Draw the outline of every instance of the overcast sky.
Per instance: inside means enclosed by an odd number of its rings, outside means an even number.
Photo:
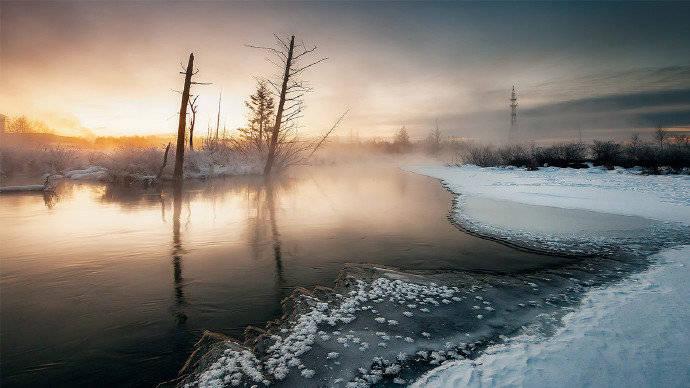
[[[253,90],[256,78],[273,72],[263,53],[243,46],[248,43],[272,45],[274,34],[295,34],[299,40],[318,45],[320,54],[330,58],[304,75],[316,90],[308,97],[304,126],[306,132],[320,133],[349,106],[351,113],[339,132],[346,137],[351,130],[363,136],[388,136],[404,124],[415,137],[423,137],[436,121],[447,135],[492,138],[503,136],[509,125],[508,97],[513,84],[519,93],[519,130],[528,138],[576,137],[581,129],[587,137],[616,137],[659,124],[671,127],[690,127],[690,3],[397,3],[393,2],[319,3],[126,2],[0,1],[0,113],[30,115],[62,129],[87,128],[98,135],[174,133],[179,95],[171,90],[181,88],[180,64],[193,51],[197,59],[199,80],[214,84],[195,88],[200,95],[202,128],[214,116],[219,92],[223,90],[222,114],[229,129],[245,124],[244,101]]]

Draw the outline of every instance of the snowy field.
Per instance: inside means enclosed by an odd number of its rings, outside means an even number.
[[[682,387],[690,380],[690,301],[690,270],[690,245],[673,246],[687,242],[687,227],[690,223],[690,176],[642,176],[623,170],[543,168],[537,171],[503,168],[482,168],[474,166],[450,167],[407,167],[411,171],[437,178],[459,198],[454,216],[465,228],[506,240],[518,238],[539,239],[549,234],[528,221],[496,222],[488,211],[479,211],[474,201],[495,200],[491,204],[520,209],[522,205],[595,212],[584,215],[595,219],[601,213],[625,216],[641,230],[651,230],[650,234],[631,239],[620,236],[619,244],[643,253],[667,247],[651,257],[652,267],[610,285],[591,287],[575,310],[563,316],[555,333],[545,335],[529,326],[503,343],[487,347],[479,357],[449,362],[427,373],[415,383],[415,387],[496,386],[520,386],[541,387],[564,386],[657,386]],[[603,238],[617,240],[615,228],[595,231]],[[585,230],[568,230],[568,226],[555,225],[553,229],[562,229],[573,235],[587,236]],[[579,212],[570,212],[561,222],[577,221]],[[661,222],[644,226],[639,217]]]

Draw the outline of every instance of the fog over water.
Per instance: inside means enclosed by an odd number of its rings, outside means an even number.
[[[510,272],[559,264],[566,259],[526,253],[461,232],[447,220],[451,196],[432,179],[383,166],[359,166],[352,168],[299,169],[268,187],[259,176],[187,184],[178,202],[170,189],[161,193],[93,184],[68,184],[52,198],[39,195],[5,195],[0,198],[0,221],[14,227],[1,229],[0,236],[5,243],[1,254],[3,382],[15,384],[42,384],[50,381],[56,385],[138,382],[152,384],[174,377],[204,329],[240,337],[248,324],[260,326],[280,315],[280,303],[296,286],[332,285],[345,263],[373,263],[411,269],[465,269]]]

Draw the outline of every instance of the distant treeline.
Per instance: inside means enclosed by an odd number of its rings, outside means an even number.
[[[52,128],[42,121],[30,119],[25,116],[14,117],[8,118],[5,123],[4,133],[1,134],[4,145],[16,145],[24,147],[43,147],[53,145],[71,146],[96,149],[111,149],[123,147],[134,147],[138,148],[147,147],[157,147],[170,141],[172,137],[159,135],[136,136],[66,136],[58,134],[58,131]]]
[[[586,167],[587,163],[612,169],[616,166],[628,168],[639,167],[651,174],[688,172],[690,165],[690,145],[686,142],[661,143],[657,144],[645,143],[634,137],[632,141],[621,143],[610,141],[594,141],[589,144],[578,142],[561,143],[545,146],[515,144],[499,146],[468,144],[460,151],[459,162],[486,167],[493,166],[509,166],[524,167],[531,169],[544,166],[567,167],[579,168]]]

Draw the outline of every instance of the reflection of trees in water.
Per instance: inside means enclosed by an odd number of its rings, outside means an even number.
[[[49,209],[53,209],[55,205],[59,202],[59,196],[56,192],[50,191],[44,191],[43,194],[43,198],[45,206]]]
[[[187,320],[187,316],[184,311],[186,304],[184,293],[184,288],[182,272],[182,255],[184,252],[181,239],[180,226],[180,220],[182,205],[182,184],[180,183],[173,186],[173,229],[172,252],[173,275],[173,279],[175,299],[174,314],[177,320],[178,324],[182,324]]]
[[[248,241],[252,256],[256,260],[263,258],[266,253],[265,247],[270,244],[270,254],[274,262],[277,291],[282,294],[285,283],[282,250],[282,246],[277,217],[276,201],[281,189],[286,189],[289,185],[289,181],[285,180],[272,181],[270,180],[263,180],[253,185],[248,186],[248,195],[251,205],[249,206],[255,210],[255,214],[247,218],[248,226]]]
[[[45,206],[49,209],[53,209],[61,200],[68,200],[74,196],[75,184],[63,182],[59,182],[51,191],[44,191],[41,193],[44,201]]]
[[[99,198],[99,202],[106,204],[114,203],[125,209],[131,209],[146,206],[154,206],[158,204],[160,200],[160,189],[152,188],[146,188],[135,186],[108,184],[102,186],[102,193]]]
[[[163,223],[165,223],[167,222],[166,217],[166,207],[165,200],[163,196],[164,195],[159,195],[159,197],[161,208],[161,218]]]
[[[192,223],[191,201],[211,201],[212,212],[216,210],[215,202],[225,202],[233,197],[246,195],[250,202],[249,208],[254,208],[256,212],[255,216],[247,216],[247,239],[252,256],[256,261],[270,257],[274,263],[276,286],[280,293],[285,285],[283,259],[283,249],[278,219],[279,209],[277,205],[280,193],[291,190],[295,181],[283,176],[278,176],[271,180],[256,176],[245,176],[211,181],[188,181],[184,183],[184,192],[182,187],[172,187],[172,197],[173,201],[171,258],[173,270],[173,280],[175,304],[172,310],[179,324],[187,320],[185,309],[186,303],[184,289],[183,266],[184,250],[182,240],[182,206],[186,207],[185,231]],[[124,209],[147,208],[160,208],[161,220],[165,223],[169,217],[168,208],[170,203],[165,194],[169,190],[133,186],[80,183],[78,184],[67,184],[54,194],[44,194],[45,205],[51,209],[61,198],[69,199],[78,188],[85,188],[94,191],[96,200],[103,204],[117,204]]]
[[[269,178],[266,182],[265,188],[266,192],[266,202],[269,213],[269,219],[273,249],[278,287],[282,289],[284,283],[282,258],[281,249],[281,241],[277,223],[275,207],[275,195],[272,182]]]
[[[173,277],[175,300],[174,315],[180,325],[188,319],[185,310],[187,303],[184,292],[183,259],[184,250],[182,240],[181,221],[183,202],[187,210],[185,228],[191,223],[191,201],[197,198],[214,201],[223,198],[228,195],[235,196],[242,191],[246,192],[256,210],[255,217],[247,217],[249,229],[248,242],[253,258],[259,260],[267,255],[266,247],[270,245],[270,255],[275,265],[276,291],[282,294],[285,282],[284,277],[282,250],[277,214],[276,201],[280,191],[289,187],[289,180],[278,179],[274,182],[254,178],[241,180],[242,185],[234,186],[229,186],[221,182],[214,182],[219,184],[208,185],[189,191],[183,191],[181,186],[174,186],[172,190],[173,196],[173,228],[172,251]],[[162,217],[165,218],[165,203],[161,202]],[[281,295],[281,299],[287,295]]]

